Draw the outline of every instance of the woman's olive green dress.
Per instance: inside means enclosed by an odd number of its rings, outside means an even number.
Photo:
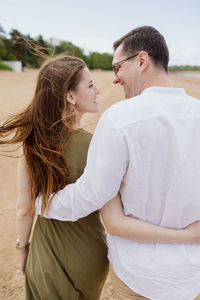
[[[97,211],[88,216],[80,219],[76,222],[60,221],[52,219],[47,219],[39,216],[36,223],[28,257],[26,268],[26,299],[31,300],[55,300],[59,299],[66,300],[98,300],[108,271],[107,250],[103,226],[100,221],[99,212]],[[83,130],[77,130],[71,137],[65,151],[66,158],[66,162],[70,175],[71,183],[80,177],[83,172],[86,162],[88,148],[91,138],[91,134]]]

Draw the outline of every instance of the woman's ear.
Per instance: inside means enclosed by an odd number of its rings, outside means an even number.
[[[70,104],[75,105],[75,99],[71,92],[69,90],[67,93],[67,100]]]

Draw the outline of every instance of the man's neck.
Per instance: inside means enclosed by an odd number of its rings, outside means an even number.
[[[169,87],[169,88],[173,87],[173,86],[169,77],[167,73],[163,72],[158,72],[154,71],[156,72],[151,72],[151,74],[149,73],[145,80],[142,86],[141,93],[144,89],[155,86],[160,87]]]

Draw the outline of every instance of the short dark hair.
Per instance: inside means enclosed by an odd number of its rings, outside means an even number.
[[[147,52],[151,57],[155,65],[158,65],[164,68],[166,72],[168,71],[169,53],[167,45],[165,40],[158,30],[150,26],[141,26],[143,27],[138,27],[129,32],[121,38],[114,42],[113,46],[114,50],[115,51],[118,47],[118,46],[122,44],[124,53],[130,55],[142,50]]]

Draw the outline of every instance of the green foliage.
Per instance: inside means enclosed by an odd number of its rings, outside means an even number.
[[[17,29],[12,29],[10,33],[10,37],[8,38],[4,36],[5,31],[0,24],[0,60],[20,60],[24,66],[36,68],[40,67],[44,59],[43,55],[47,57],[52,53],[55,55],[62,54],[72,55],[80,58],[84,60],[88,66],[92,69],[98,68],[106,70],[111,70],[112,55],[105,53],[102,54],[95,52],[90,53],[88,56],[84,54],[84,50],[79,47],[68,41],[62,41],[57,45],[55,46],[51,43],[46,42],[40,34],[37,38],[33,38],[29,35],[24,37]],[[36,47],[38,47],[39,51],[32,50]],[[28,43],[25,42],[28,41]]]
[[[13,69],[9,66],[0,61],[0,70],[8,70],[13,71]]]
[[[89,54],[88,59],[88,63],[90,68],[93,69],[97,69],[97,68],[105,70],[111,70],[112,62],[112,55],[105,53],[101,54],[96,52],[93,52]]]
[[[98,68],[105,70],[111,70],[112,55],[105,53],[102,54],[95,52],[90,53],[88,56],[84,54],[84,50],[79,47],[68,41],[60,41],[58,45],[54,46],[53,43],[45,41],[40,34],[37,38],[33,38],[29,35],[24,37],[17,29],[12,29],[8,38],[4,34],[5,32],[3,28],[0,23],[0,60],[20,60],[24,66],[35,68],[39,68],[43,61],[45,56],[48,57],[53,53],[53,55],[63,54],[72,55],[80,58],[85,61],[89,68],[94,69]],[[34,47],[38,47],[39,51],[35,51]]]
[[[6,37],[5,32],[3,28],[0,23],[0,60],[18,60],[22,61],[23,66],[31,68],[38,68],[42,63],[45,57],[48,57],[52,55],[64,54],[71,55],[78,57],[84,60],[90,69],[95,69],[112,70],[112,55],[107,53],[90,52],[88,56],[84,54],[83,49],[79,47],[68,41],[60,41],[58,45],[54,46],[53,41],[49,42],[45,41],[41,34],[36,38],[32,38],[30,35],[24,36],[16,29],[12,29],[9,37]],[[168,70],[172,72],[179,71],[200,71],[200,66],[191,66],[186,65],[182,66],[170,66]],[[36,46],[39,51],[33,50]]]
[[[168,69],[170,72],[185,71],[200,71],[200,66],[196,66],[184,65],[178,65],[180,66],[175,65],[173,66],[169,66]]]
[[[5,44],[4,45],[4,40],[1,36],[0,38],[0,56],[3,60],[5,58],[7,54],[7,50]]]
[[[0,25],[0,36],[2,36],[5,32],[1,24]]]
[[[27,51],[27,63],[26,67],[32,68],[31,67],[35,68],[39,68],[43,62],[45,57],[49,57],[50,53],[50,49],[49,44],[45,41],[41,35],[40,35],[35,39],[34,39],[29,36],[24,37],[27,39],[28,43],[25,43],[27,42],[23,40],[24,54],[24,58],[25,56],[25,48]],[[36,47],[36,48],[34,51],[33,48]]]
[[[83,49],[80,48],[72,44],[71,42],[61,41],[58,46],[55,47],[55,54],[57,55],[62,53],[65,54],[75,56],[81,58],[85,60],[86,59],[86,55],[85,57]]]

